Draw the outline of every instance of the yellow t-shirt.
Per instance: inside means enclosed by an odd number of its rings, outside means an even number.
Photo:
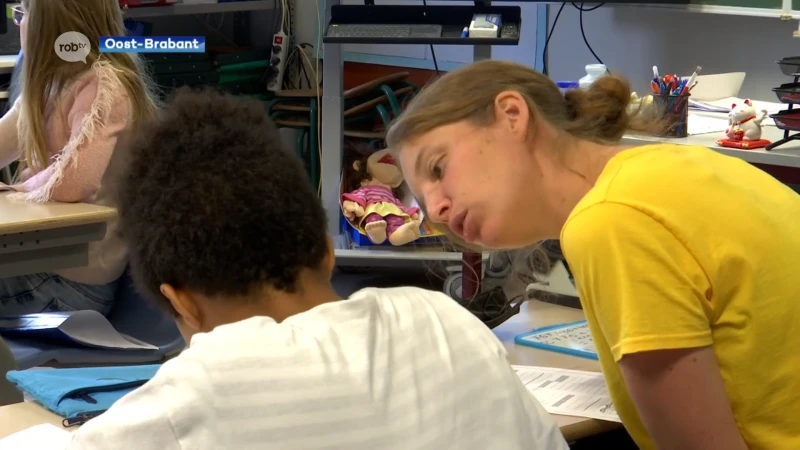
[[[660,144],[627,149],[612,158],[593,187],[572,212],[561,232],[561,246],[573,275],[596,345],[608,386],[622,421],[641,449],[655,448],[625,387],[617,363],[626,354],[663,349],[693,348],[713,345],[738,426],[751,450],[800,449],[800,250],[800,195],[770,176],[743,161],[700,147]]]

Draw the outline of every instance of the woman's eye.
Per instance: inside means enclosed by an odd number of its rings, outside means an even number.
[[[442,178],[443,174],[443,170],[442,166],[441,161],[439,161],[433,166],[432,171],[431,171],[434,178],[434,179],[438,180]]]

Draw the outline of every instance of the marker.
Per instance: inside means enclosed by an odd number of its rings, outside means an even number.
[[[686,84],[681,94],[682,95],[687,92],[694,88],[698,74],[702,69],[702,67],[698,66],[697,66],[694,72],[687,83]]]
[[[469,35],[469,31],[468,27],[465,26],[463,29],[461,34],[461,38],[467,38]]]

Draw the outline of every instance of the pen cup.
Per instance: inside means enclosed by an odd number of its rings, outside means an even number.
[[[689,100],[690,94],[657,94],[653,95],[653,105],[659,115],[665,122],[664,131],[661,135],[667,137],[683,138],[688,136],[688,122]]]

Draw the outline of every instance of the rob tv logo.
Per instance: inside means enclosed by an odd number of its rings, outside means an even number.
[[[86,64],[86,57],[89,55],[91,47],[89,40],[86,36],[78,32],[67,32],[60,35],[56,40],[54,45],[54,49],[58,57],[65,61],[72,62],[76,62],[80,61]]]

